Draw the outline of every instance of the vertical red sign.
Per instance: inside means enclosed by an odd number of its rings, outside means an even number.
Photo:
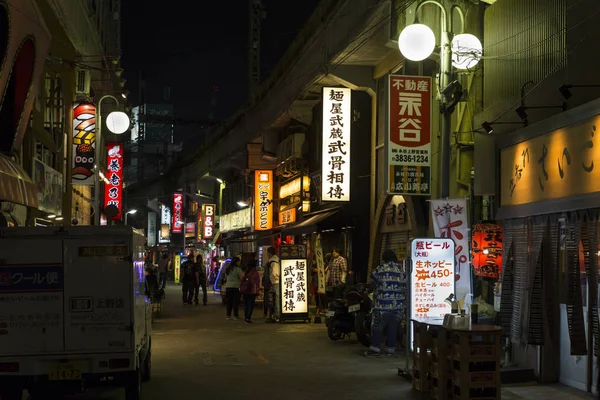
[[[105,208],[112,205],[118,208],[119,213],[113,217],[113,220],[120,220],[122,211],[123,187],[123,148],[121,143],[107,143],[107,172],[105,176],[107,180],[105,187]]]
[[[183,213],[183,193],[174,193],[173,200],[173,216],[172,233],[183,233],[183,225],[184,225],[182,217]]]
[[[202,230],[203,228],[203,239],[210,239],[214,238],[214,217],[216,206],[213,204],[204,204],[202,213],[203,219]]]

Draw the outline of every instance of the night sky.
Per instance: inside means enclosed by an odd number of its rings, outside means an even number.
[[[231,0],[191,2],[187,0],[127,0],[122,2],[122,64],[125,71],[123,75],[127,80],[126,87],[130,92],[129,103],[134,106],[138,103],[138,78],[141,70],[146,82],[146,103],[162,103],[163,86],[171,86],[171,99],[177,118],[203,119],[208,118],[212,87],[218,84],[219,90],[215,117],[217,121],[225,119],[245,103],[247,94],[248,0]],[[261,59],[261,80],[266,78],[316,7],[320,0],[304,0],[296,2],[277,0],[263,0],[268,14],[262,24]],[[176,139],[191,134],[195,127],[183,126],[176,130]]]

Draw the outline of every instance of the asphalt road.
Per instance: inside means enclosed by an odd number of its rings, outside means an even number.
[[[333,342],[328,339],[324,324],[264,324],[261,308],[256,309],[254,324],[246,324],[242,321],[227,321],[219,294],[210,294],[208,306],[182,306],[180,299],[180,287],[172,285],[168,290],[161,317],[155,321],[153,336],[153,375],[151,381],[143,385],[143,399],[147,400],[217,398],[242,400],[247,399],[287,399],[327,398],[368,400],[414,398],[409,383],[397,375],[398,367],[404,364],[403,359],[384,357],[372,359],[362,356],[365,348],[356,341],[348,340]],[[123,390],[118,389],[109,391],[97,391],[69,397],[73,399],[125,399]]]

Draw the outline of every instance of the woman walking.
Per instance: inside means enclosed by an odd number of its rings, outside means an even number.
[[[225,272],[226,280],[225,285],[227,301],[227,320],[237,320],[238,318],[240,298],[240,290],[242,271],[241,267],[239,266],[240,258],[234,257],[226,268]],[[232,310],[233,312],[233,318],[232,315]]]
[[[243,296],[245,313],[245,322],[248,323],[254,322],[251,320],[260,284],[260,276],[256,268],[257,264],[256,260],[252,260],[248,262],[247,267],[241,278],[241,282],[240,291]]]

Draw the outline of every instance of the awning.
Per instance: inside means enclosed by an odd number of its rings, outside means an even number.
[[[318,224],[328,218],[339,212],[341,208],[337,208],[330,211],[322,212],[318,214],[313,215],[309,217],[300,223],[283,229],[282,234],[285,235],[292,235],[309,234],[318,230]]]
[[[7,201],[35,208],[38,208],[37,189],[33,182],[23,168],[6,156],[0,154],[0,200]]]

